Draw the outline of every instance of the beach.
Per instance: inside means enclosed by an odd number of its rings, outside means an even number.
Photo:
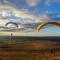
[[[14,37],[10,38],[11,40],[7,40],[10,39],[7,37],[6,36],[4,37],[6,40],[1,40],[0,38],[0,60],[60,60],[60,41],[55,39],[54,41],[54,39],[52,40],[50,40],[51,39],[53,38],[50,37],[51,38],[48,40],[49,39],[46,40],[47,39],[43,40],[41,39],[43,38],[38,38],[34,37],[36,38],[32,37],[22,37],[24,36],[17,38],[19,37]],[[3,37],[3,36],[1,37],[2,39]]]

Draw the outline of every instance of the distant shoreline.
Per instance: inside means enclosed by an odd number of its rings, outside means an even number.
[[[59,41],[60,43],[60,36],[41,36],[43,37],[37,36],[39,37],[33,36],[0,36],[0,40],[2,41],[9,40],[13,39],[11,40],[22,41]]]

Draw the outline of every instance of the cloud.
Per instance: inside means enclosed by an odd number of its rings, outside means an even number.
[[[15,8],[17,7],[6,5],[0,5],[0,15],[4,17],[9,16],[13,16],[13,15],[17,17],[26,18],[32,18],[33,20],[33,16],[32,15],[28,13],[28,11],[20,9]]]
[[[51,19],[47,14],[43,14],[39,16],[38,19],[38,20],[42,20],[42,22],[46,22],[51,21]]]
[[[33,6],[32,7],[37,5],[41,0],[26,0],[26,2],[29,6]]]
[[[3,0],[4,3],[9,3],[9,1],[7,0]]]
[[[45,0],[45,3],[48,7],[50,5],[51,1],[49,0]]]
[[[10,21],[7,19],[0,18],[0,26],[5,26],[6,23]]]
[[[58,17],[60,18],[60,15],[55,16]]]
[[[45,4],[48,6],[49,6],[53,3],[60,3],[60,0],[45,0]]]
[[[0,3],[9,3],[9,1],[7,0],[0,0]]]
[[[18,20],[17,19],[15,20],[15,19],[14,17],[13,21],[15,21],[16,21],[17,20],[18,22],[23,23],[37,23],[41,22],[50,21],[50,17],[47,16],[47,14],[39,15],[35,16],[37,15],[34,15],[31,13],[26,9],[19,9],[14,6],[10,5],[0,5],[0,15],[4,17],[5,19],[6,16],[10,16],[10,18],[13,16],[16,17],[21,18]],[[9,19],[10,20],[11,20],[13,19]]]

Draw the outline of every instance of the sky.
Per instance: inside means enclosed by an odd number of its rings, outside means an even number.
[[[32,20],[30,21],[31,23],[34,22],[34,23],[38,23],[38,22],[45,22],[48,21],[48,22],[53,21],[53,22],[59,22],[60,23],[60,0],[0,0],[0,6],[1,6],[5,4],[6,6],[3,6],[4,8],[7,8],[7,5],[10,10],[10,12],[8,11],[8,13],[4,10],[2,14],[1,9],[4,9],[2,7],[0,7],[0,15],[2,16],[0,18],[6,18],[9,19],[10,21],[12,20],[17,22],[17,21],[19,22],[20,20],[19,19],[21,19],[21,23],[24,23],[22,22],[22,19],[23,21],[27,22],[27,19]],[[43,32],[47,32],[47,35],[48,33],[52,33],[52,32],[55,33],[58,32],[59,34],[58,34],[60,36],[60,28],[54,26],[50,26],[50,27],[48,26],[49,27],[43,30]],[[3,20],[2,21],[4,23]],[[1,26],[2,24],[0,24]],[[11,12],[11,11],[13,11]],[[8,13],[10,13],[8,14]],[[11,14],[9,15],[9,14]],[[26,20],[26,21],[25,20]],[[56,35],[57,35],[57,34]]]

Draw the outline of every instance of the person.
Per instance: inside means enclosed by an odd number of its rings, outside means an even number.
[[[11,35],[11,39],[12,41],[13,34],[12,32]]]

